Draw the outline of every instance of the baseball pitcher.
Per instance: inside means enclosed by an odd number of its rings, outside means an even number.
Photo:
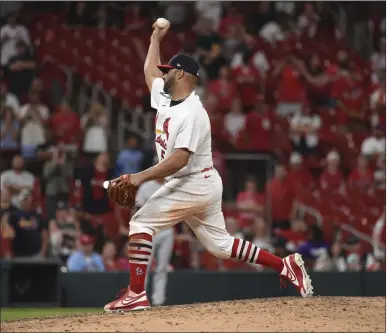
[[[155,129],[156,133],[155,141],[159,163],[154,166],[136,174],[124,175],[109,182],[108,193],[111,199],[122,205],[134,206],[136,188],[146,181],[165,178],[166,182],[131,219],[129,237],[130,284],[117,295],[118,299],[106,305],[105,312],[120,312],[146,309],[150,306],[144,287],[147,266],[151,256],[153,244],[153,238],[157,233],[185,220],[206,249],[219,258],[232,258],[254,264],[259,264],[274,269],[282,280],[289,280],[298,290],[303,297],[313,296],[311,280],[305,270],[301,255],[293,254],[282,259],[260,248],[245,240],[232,237],[226,230],[224,217],[221,209],[222,183],[220,176],[213,166],[211,148],[211,130],[209,117],[194,89],[199,75],[199,66],[193,58],[183,54],[174,55],[167,65],[160,65],[160,44],[169,29],[169,25],[161,29],[155,22],[144,69],[146,82],[151,92],[151,106],[157,110]]]

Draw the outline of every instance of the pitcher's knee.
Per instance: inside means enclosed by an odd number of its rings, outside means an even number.
[[[222,259],[226,259],[230,258],[233,244],[233,237],[229,236],[229,237],[219,240],[213,239],[213,240],[210,245],[209,243],[206,247],[209,252],[215,256]]]
[[[135,235],[136,234],[145,233],[150,235],[153,236],[156,234],[156,228],[149,223],[147,223],[143,221],[135,215],[135,217],[134,215],[129,223],[129,236]]]

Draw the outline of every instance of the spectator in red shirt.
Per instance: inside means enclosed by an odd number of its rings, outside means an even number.
[[[350,64],[347,51],[343,49],[341,50],[339,50],[337,54],[337,60],[341,74],[345,76],[349,74],[350,70]]]
[[[54,138],[56,142],[61,143],[72,145],[72,144],[77,145],[79,144],[81,137],[80,122],[80,118],[77,113],[71,110],[68,104],[64,102],[58,108],[57,113],[56,111],[50,120],[50,125]]]
[[[250,60],[251,56],[251,52],[246,52],[243,56],[243,61],[240,65],[233,69],[233,75],[238,85],[239,94],[242,102],[243,107],[246,111],[251,110],[254,106],[257,98],[258,92],[258,87],[260,78],[260,74],[256,67],[252,64]]]
[[[368,97],[364,88],[364,83],[354,74],[349,77],[342,79],[341,86],[337,92],[335,92],[337,100],[338,114],[338,123],[343,126],[348,124],[348,122],[352,122],[363,123],[364,121],[367,102]]]
[[[241,132],[241,136],[239,142],[239,148],[254,151],[266,152],[270,152],[272,148],[271,139],[273,124],[272,116],[269,112],[260,93],[257,97],[253,111],[249,112],[246,117],[244,130]]]
[[[111,203],[103,186],[103,182],[114,178],[114,170],[110,167],[109,156],[107,153],[102,153],[96,158],[94,163],[84,168],[81,176],[81,180],[84,193],[83,192],[82,204],[83,216],[86,221],[89,221],[88,228],[92,227],[89,233],[96,232],[101,224],[105,229],[105,233],[112,239],[119,237],[119,226]]]
[[[205,109],[207,112],[210,118],[218,113],[217,106],[218,103],[217,98],[216,96],[210,93],[207,93],[203,104],[204,104]]]
[[[301,218],[296,218],[291,221],[291,229],[287,230],[275,229],[274,234],[276,238],[284,239],[288,242],[286,244],[286,249],[291,252],[295,252],[301,245],[307,241],[307,227],[304,220]]]
[[[105,213],[108,211],[112,211],[112,208],[108,199],[107,194],[103,187],[103,182],[110,179],[113,179],[113,171],[110,166],[109,157],[107,153],[101,153],[95,160],[94,164],[84,169],[81,179],[84,190],[83,201],[83,209],[87,212],[94,214]]]
[[[237,198],[237,207],[239,211],[239,224],[242,229],[250,229],[258,216],[262,216],[264,211],[264,195],[257,192],[257,186],[256,181],[253,177],[249,177],[246,181],[245,186],[245,191],[238,193]]]
[[[290,183],[287,179],[287,171],[284,165],[278,164],[275,168],[274,174],[274,178],[268,181],[266,188],[266,197],[270,199],[270,205],[267,207],[270,207],[272,220],[272,228],[286,229],[290,229],[290,219],[293,213],[294,196],[294,192],[293,188]]]
[[[276,89],[277,113],[282,116],[287,116],[292,115],[301,111],[302,103],[305,99],[306,95],[306,88],[298,69],[296,66],[299,60],[292,56],[287,56],[286,59],[277,64],[272,74],[273,78],[278,77],[278,81]]]
[[[339,168],[340,160],[340,156],[336,151],[332,151],[326,156],[327,163],[326,167],[320,177],[320,187],[325,190],[338,191],[344,191],[344,181],[342,173]]]
[[[368,166],[368,161],[366,157],[361,155],[358,156],[356,168],[351,171],[348,178],[348,182],[351,187],[354,187],[364,191],[368,189],[373,185],[374,181],[374,179],[373,174],[371,170]]]
[[[314,53],[307,62],[305,68],[302,69],[303,73],[308,81],[308,99],[311,100],[312,104],[318,106],[327,106],[329,101],[329,95],[328,78],[324,71],[323,65],[318,55]],[[315,84],[317,80],[319,84]]]
[[[289,162],[289,169],[287,178],[295,190],[296,189],[302,187],[302,188],[309,187],[315,187],[315,181],[313,177],[308,169],[304,167],[303,163],[303,159],[302,155],[296,152],[293,152],[290,157]]]
[[[231,107],[233,102],[237,95],[237,86],[235,82],[231,79],[230,70],[228,66],[222,66],[219,72],[219,79],[208,82],[208,92],[212,94],[216,97],[218,101],[217,108],[222,112],[228,112]]]
[[[211,132],[213,141],[214,141],[221,150],[227,150],[231,149],[233,144],[231,136],[228,132],[225,127],[225,116],[221,114],[217,113],[213,114],[209,114],[210,121],[211,125]]]
[[[227,11],[227,13],[225,17],[221,20],[219,27],[219,34],[223,37],[225,37],[228,33],[230,28],[234,26],[238,26],[243,23],[242,22],[243,18],[241,14],[237,9],[235,5],[231,3]]]

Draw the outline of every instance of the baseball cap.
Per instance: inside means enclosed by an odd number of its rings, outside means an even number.
[[[183,54],[178,54],[174,56],[173,56],[168,63],[169,64],[159,65],[158,67],[163,73],[167,73],[169,70],[173,69],[177,69],[182,70],[196,77],[200,76],[199,75],[199,66],[195,59],[187,55]]]
[[[80,237],[80,244],[83,245],[89,245],[94,243],[94,242],[93,238],[89,235],[85,234],[82,234]]]

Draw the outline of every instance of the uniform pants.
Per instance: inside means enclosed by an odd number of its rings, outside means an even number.
[[[221,208],[223,186],[221,178],[216,170],[213,169],[208,171],[178,178],[173,178],[162,186],[132,218],[130,222],[130,236],[135,234],[146,233],[153,236],[161,231],[172,227],[173,225],[185,220],[205,248],[214,255],[220,258],[230,258],[233,244],[234,238],[230,236],[226,229],[224,218]]]

